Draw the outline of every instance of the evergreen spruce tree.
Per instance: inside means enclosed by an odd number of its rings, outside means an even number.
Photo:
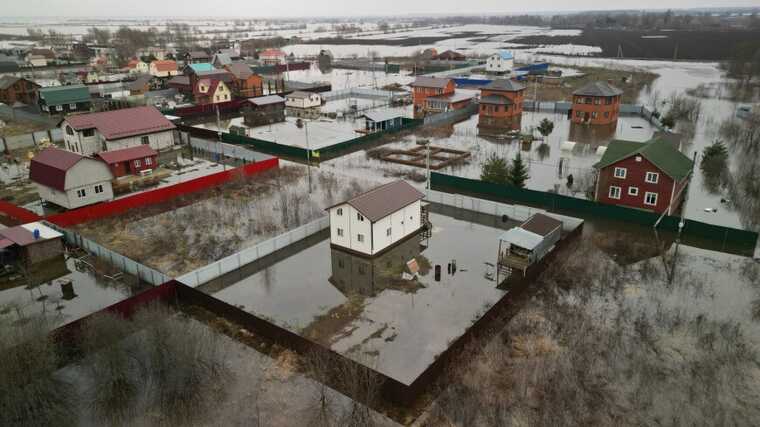
[[[491,153],[482,166],[481,175],[480,179],[483,181],[499,184],[508,184],[509,167],[505,159],[498,156],[495,153]]]
[[[529,175],[528,171],[527,166],[522,160],[521,156],[519,152],[513,161],[508,173],[507,182],[509,184],[521,188],[525,187],[525,182],[529,179]]]

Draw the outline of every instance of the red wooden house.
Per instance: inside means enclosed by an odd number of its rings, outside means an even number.
[[[682,201],[693,170],[693,162],[664,138],[656,138],[651,141],[643,143],[617,140],[611,141],[601,160],[594,166],[597,171],[595,194],[595,200],[602,203],[619,205],[661,213],[674,214],[678,209]]]
[[[411,85],[413,92],[413,97],[414,111],[415,115],[424,113],[425,106],[427,98],[431,97],[453,95],[455,91],[455,84],[453,80],[444,78],[426,77],[418,76]]]
[[[140,145],[132,147],[118,150],[99,152],[96,156],[106,163],[114,176],[116,178],[130,174],[137,175],[144,170],[155,169],[158,165],[158,153],[148,145]]]
[[[26,79],[8,75],[0,76],[0,102],[4,103],[11,106],[17,102],[29,105],[34,105],[36,102],[36,92],[41,86],[34,82]]]
[[[251,98],[261,96],[263,95],[263,81],[262,77],[254,73],[247,64],[240,62],[234,62],[225,66],[225,69],[231,73],[234,77],[232,84],[232,89],[235,96],[241,98]]]

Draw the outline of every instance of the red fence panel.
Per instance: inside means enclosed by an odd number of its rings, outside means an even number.
[[[246,165],[231,170],[220,172],[173,185],[164,187],[130,196],[69,211],[47,217],[47,220],[61,227],[68,227],[110,216],[119,214],[131,209],[157,204],[180,196],[223,184],[237,177],[254,175],[264,171],[278,167],[279,160],[277,157]]]
[[[35,213],[26,209],[4,201],[0,201],[0,213],[4,214],[10,218],[22,224],[31,222],[38,221],[42,218]]]
[[[197,105],[186,107],[181,107],[174,110],[171,114],[180,117],[187,117],[201,115],[215,114],[217,107],[220,112],[237,111],[248,99],[236,99],[231,101],[214,104]]]

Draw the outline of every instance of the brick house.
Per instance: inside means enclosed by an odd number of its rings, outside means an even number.
[[[110,151],[101,152],[95,155],[106,163],[110,169],[112,174],[116,178],[130,174],[137,175],[142,171],[155,169],[158,165],[158,153],[148,145],[139,145],[132,147]]]
[[[693,162],[664,138],[656,138],[644,143],[617,140],[611,141],[600,161],[593,166],[597,171],[595,194],[595,200],[602,203],[618,205],[660,213],[672,214],[679,209],[693,170]]]
[[[34,82],[33,81],[8,75],[0,76],[0,102],[10,105],[19,102],[29,105],[33,105],[36,101],[36,92],[41,86]]]
[[[444,78],[426,77],[418,76],[411,85],[413,92],[413,100],[415,116],[424,114],[425,107],[427,98],[430,97],[452,95],[455,93],[455,84],[453,80]]]
[[[606,82],[599,82],[591,83],[573,92],[572,118],[572,122],[579,124],[606,125],[615,124],[618,119],[621,100],[623,92],[619,89]]]
[[[225,69],[231,73],[234,77],[231,87],[235,96],[243,98],[249,98],[261,96],[263,95],[263,79],[258,75],[254,73],[248,65],[242,62],[235,62],[225,66]]]
[[[525,86],[512,80],[498,79],[481,88],[481,92],[478,127],[508,130],[519,130],[521,127],[521,120],[523,109]]]
[[[424,110],[423,110],[425,114],[430,113],[443,113],[463,109],[472,104],[472,100],[476,97],[472,94],[455,92],[454,94],[427,97],[425,101]]]

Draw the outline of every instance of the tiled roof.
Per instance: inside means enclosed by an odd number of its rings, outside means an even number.
[[[156,60],[151,63],[155,68],[156,70],[161,72],[176,71],[177,69],[177,63],[172,60]]]
[[[446,78],[441,78],[421,76],[417,76],[415,80],[411,85],[413,87],[441,88],[445,88],[451,80]]]
[[[623,91],[613,86],[607,82],[601,81],[592,82],[573,92],[574,95],[587,96],[605,96],[605,97],[622,95]]]
[[[109,165],[126,161],[130,161],[136,159],[140,159],[157,155],[156,151],[148,145],[140,145],[123,149],[108,151],[98,153],[97,156],[99,157]]]
[[[154,106],[144,106],[111,111],[68,116],[65,121],[77,130],[95,128],[108,140],[118,139],[133,136],[175,129],[175,125],[168,120]]]
[[[347,203],[352,206],[371,222],[379,220],[405,207],[414,202],[424,198],[423,194],[405,181],[399,180],[384,185],[371,190],[344,202],[335,205],[330,208]]]
[[[615,140],[611,141],[600,161],[594,166],[599,169],[605,168],[634,155],[640,155],[648,160],[664,173],[676,180],[680,180],[691,174],[693,166],[693,161],[675,148],[666,139],[656,138],[648,142],[642,143],[629,141]]]
[[[74,166],[74,165],[85,157],[72,152],[52,147],[49,147],[38,153],[30,162],[30,181],[65,192],[65,184],[66,172]]]
[[[511,105],[514,103],[510,99],[505,96],[497,95],[488,95],[480,99],[480,104],[503,105]]]

